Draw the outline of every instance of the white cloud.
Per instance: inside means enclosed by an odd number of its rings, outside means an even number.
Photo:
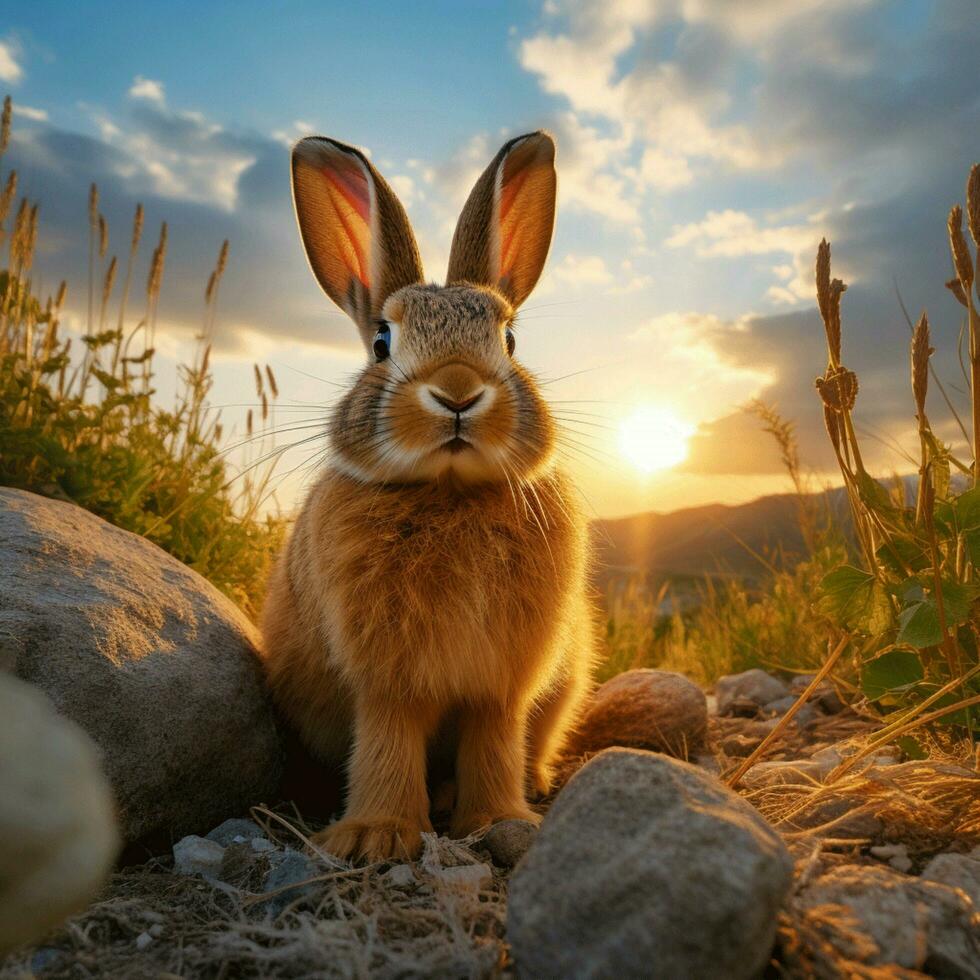
[[[136,99],[143,99],[157,104],[161,106],[165,105],[165,97],[164,86],[162,82],[150,79],[137,74],[128,92],[130,97]]]
[[[23,78],[23,69],[19,61],[21,52],[15,41],[9,39],[0,41],[0,80],[12,84],[16,84]]]
[[[760,225],[756,219],[743,211],[728,209],[722,211],[711,211],[700,221],[674,227],[665,244],[672,248],[692,248],[700,258],[734,258],[782,253],[790,257],[792,263],[782,262],[770,268],[778,281],[767,289],[765,297],[777,305],[795,305],[813,298],[812,271],[810,267],[821,233],[818,219],[824,216],[814,216],[806,223],[775,225]]]
[[[230,135],[198,111],[169,109],[164,102],[162,84],[138,77],[128,93],[137,99],[139,108],[128,118],[110,118],[100,112],[93,113],[93,118],[105,143],[125,153],[125,161],[118,174],[137,192],[144,190],[169,198],[213,204],[231,212],[236,204],[239,178],[256,159],[257,148],[240,138]]]
[[[674,227],[665,244],[672,248],[693,247],[699,257],[733,257],[784,252],[792,255],[805,248],[816,245],[820,237],[812,225],[760,226],[757,221],[744,211],[726,209],[722,211],[711,211],[700,221]]]
[[[575,287],[599,285],[604,285],[612,282],[614,277],[609,271],[603,258],[597,255],[585,255],[567,254],[561,262],[554,265],[551,271],[551,276],[555,281]]]
[[[46,110],[16,103],[14,105],[14,115],[36,121],[48,121],[48,114]]]
[[[734,405],[756,396],[773,383],[774,375],[771,368],[757,364],[750,367],[736,363],[721,351],[719,341],[746,331],[751,320],[751,314],[730,322],[713,315],[690,311],[672,311],[652,318],[630,333],[628,337],[635,358],[647,358],[664,380],[663,384],[696,409],[696,418],[707,419],[725,413]]]

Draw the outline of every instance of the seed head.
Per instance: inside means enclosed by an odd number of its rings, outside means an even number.
[[[969,294],[974,279],[973,265],[968,246],[962,231],[962,209],[957,205],[950,209],[948,221],[948,226],[951,250],[957,275],[962,285],[965,294]]]
[[[835,451],[840,452],[840,421],[838,413],[824,403],[823,410],[825,425],[835,450]]]
[[[930,345],[929,326],[926,314],[923,312],[914,330],[911,345],[911,376],[913,392],[920,421],[925,421],[925,405],[927,392],[929,359],[934,350]]]
[[[98,209],[99,195],[97,186],[93,181],[90,186],[88,206],[89,208],[89,216],[90,226],[94,229],[98,227],[99,213]]]
[[[144,220],[144,211],[142,203],[138,203],[135,210],[131,243],[131,251],[135,253],[139,245],[142,233]]]
[[[101,213],[98,215],[99,237],[99,257],[104,258],[107,251],[109,242],[108,237],[108,229],[105,217]]]
[[[263,380],[261,371],[257,363],[253,363],[253,367],[255,379],[257,395],[260,399],[263,395]]]
[[[227,263],[229,251],[229,242],[226,238],[220,248],[216,267],[215,271],[217,279],[221,278],[225,271]]]
[[[968,225],[975,245],[980,246],[980,164],[973,164],[967,182],[966,194]]]
[[[815,274],[818,305],[827,336],[829,358],[832,366],[839,366],[841,359],[841,336],[840,299],[847,286],[839,279],[831,279],[831,252],[829,243],[824,238],[818,247]]]
[[[59,310],[63,307],[66,296],[67,288],[67,282],[62,279],[55,300],[55,309]]]
[[[112,291],[117,270],[117,257],[113,256],[107,269],[104,281],[102,296],[102,304],[103,310],[108,303]]]
[[[853,410],[859,385],[856,374],[842,366],[835,368],[830,366],[825,376],[816,379],[815,385],[825,406],[838,413]]]
[[[267,364],[265,370],[269,386],[273,396],[273,398],[277,398],[279,393],[276,380],[270,365]]]
[[[945,283],[946,288],[949,289],[956,299],[962,306],[967,307],[968,303],[967,297],[958,278],[953,278]]]
[[[12,102],[11,98],[8,94],[4,99],[2,113],[0,116],[0,154],[6,151],[9,141],[12,112]]]
[[[17,181],[17,172],[13,169],[9,174],[5,185],[2,194],[0,194],[0,225],[5,220],[16,193]]]

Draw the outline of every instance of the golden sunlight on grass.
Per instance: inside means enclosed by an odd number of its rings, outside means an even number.
[[[688,442],[695,428],[680,418],[670,409],[652,405],[645,405],[637,408],[620,422],[618,433],[619,449],[635,468],[647,474],[671,468],[684,461],[688,454]]]

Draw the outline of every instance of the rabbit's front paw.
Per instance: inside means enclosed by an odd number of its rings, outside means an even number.
[[[536,826],[541,822],[542,816],[525,805],[516,805],[500,812],[476,811],[463,811],[454,813],[450,828],[450,836],[456,839],[462,839],[479,830],[486,828],[495,823],[508,819],[516,819],[525,820],[532,823]]]
[[[392,816],[381,816],[367,819],[344,818],[312,836],[313,844],[334,856],[349,860],[361,860],[371,863],[393,859],[400,860],[412,860],[421,852],[421,832],[430,828],[420,826],[417,822]]]

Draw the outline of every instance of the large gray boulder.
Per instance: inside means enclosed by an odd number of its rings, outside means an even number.
[[[177,835],[206,828],[275,794],[280,768],[280,742],[256,653],[257,631],[238,609],[202,577],[143,538],[113,526],[74,505],[0,487],[0,667],[41,688],[61,714],[78,724],[98,745],[114,793],[123,837],[130,842],[157,831]]]
[[[782,841],[751,806],[694,766],[650,752],[613,748],[598,754],[569,781],[548,812],[533,844],[511,879],[507,923],[508,936],[520,977],[563,978],[696,977],[700,980],[752,978],[766,965],[773,945],[777,915],[791,882],[793,863]]]

